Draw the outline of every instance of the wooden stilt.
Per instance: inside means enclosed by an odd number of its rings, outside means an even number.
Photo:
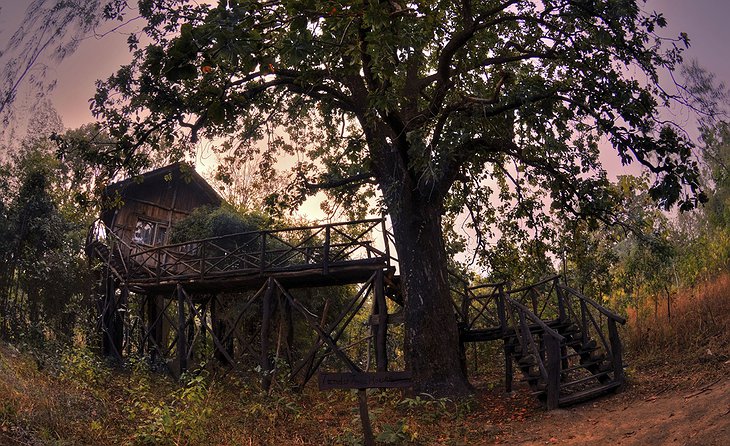
[[[371,425],[368,411],[367,400],[367,396],[366,389],[358,389],[359,412],[363,428],[364,442],[365,446],[375,446],[375,441]]]
[[[185,297],[181,286],[179,283],[176,288],[177,293],[178,307],[177,345],[177,354],[179,375],[182,375],[186,371],[188,366],[187,361],[188,356],[187,353],[188,349],[187,344],[187,334],[185,328],[186,321],[185,314]]]
[[[375,300],[374,305],[377,316],[376,347],[376,366],[378,372],[388,371],[387,342],[388,311],[384,291],[384,285],[383,270],[378,270],[375,274],[374,288]]]
[[[260,362],[262,377],[262,389],[267,392],[271,385],[271,375],[273,368],[269,354],[270,346],[270,334],[272,310],[272,303],[274,292],[274,286],[273,279],[268,279],[267,288],[263,297],[261,333],[261,355]]]

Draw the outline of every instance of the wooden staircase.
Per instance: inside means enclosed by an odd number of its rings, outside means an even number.
[[[625,320],[598,303],[560,282],[559,277],[555,276],[536,284],[505,292],[503,284],[492,284],[473,287],[464,295],[459,313],[462,343],[502,339],[504,343],[506,389],[511,392],[513,378],[512,369],[515,364],[523,376],[521,380],[529,385],[535,395],[546,403],[548,409],[566,406],[591,399],[619,389],[624,382],[621,342],[618,335],[617,324],[624,324]]]

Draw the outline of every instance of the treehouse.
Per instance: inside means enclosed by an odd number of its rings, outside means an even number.
[[[222,199],[216,192],[194,169],[183,163],[176,163],[109,185],[104,192],[109,200],[120,204],[102,212],[101,221],[123,242],[138,249],[165,245],[168,241],[168,234],[172,225],[189,215],[194,209],[206,205],[216,207],[221,205]]]
[[[132,354],[159,359],[174,375],[216,360],[240,371],[259,369],[263,388],[268,388],[282,363],[291,382],[301,388],[320,370],[348,370],[347,378],[360,382],[394,378],[387,373],[402,366],[403,331],[388,328],[403,323],[402,308],[405,302],[395,252],[389,247],[393,239],[383,218],[287,228],[267,228],[171,244],[168,239],[171,227],[202,205],[220,206],[221,198],[194,170],[183,164],[175,164],[108,186],[107,196],[121,205],[104,212],[89,238],[88,251],[99,272],[98,309],[103,354],[121,359]],[[469,361],[467,345],[500,342],[502,349],[485,360],[504,360],[505,389],[511,391],[515,366],[523,376],[521,381],[546,402],[548,409],[568,405],[617,390],[624,383],[622,349],[617,326],[626,320],[554,277],[516,289],[508,289],[504,283],[474,285],[455,275],[450,278],[455,316],[459,329],[460,352],[466,369],[477,370],[478,349],[474,348]]]

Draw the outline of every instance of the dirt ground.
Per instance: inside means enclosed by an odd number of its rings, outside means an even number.
[[[525,446],[550,444],[571,445],[680,445],[692,446],[730,445],[730,361],[716,361],[694,371],[656,372],[635,377],[623,392],[569,408],[547,412],[538,410],[518,421],[502,425],[501,434],[493,443]]]

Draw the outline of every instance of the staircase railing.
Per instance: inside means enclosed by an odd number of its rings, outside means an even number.
[[[584,345],[588,343],[590,339],[599,340],[595,348],[604,352],[611,365],[614,381],[623,382],[623,370],[622,347],[618,331],[617,324],[626,324],[626,319],[608,309],[574,289],[557,282],[558,295],[568,319],[579,325],[582,335],[582,340]]]
[[[560,275],[554,275],[532,284],[518,288],[508,290],[506,293],[508,297],[520,303],[530,309],[530,311],[543,321],[549,321],[562,320],[566,317],[558,291],[559,279]]]
[[[527,307],[514,299],[507,297],[505,300],[508,314],[522,352],[521,366],[529,369],[528,376],[533,368],[536,368],[539,375],[533,377],[539,377],[544,384],[548,409],[553,409],[558,407],[560,393],[561,363],[561,345],[565,338],[547,324]],[[530,324],[537,327],[531,329]]]
[[[481,284],[476,286],[452,287],[452,292],[456,294],[457,300],[456,308],[458,321],[464,330],[485,330],[499,328],[500,334],[504,334],[507,328],[505,305],[505,282]]]

